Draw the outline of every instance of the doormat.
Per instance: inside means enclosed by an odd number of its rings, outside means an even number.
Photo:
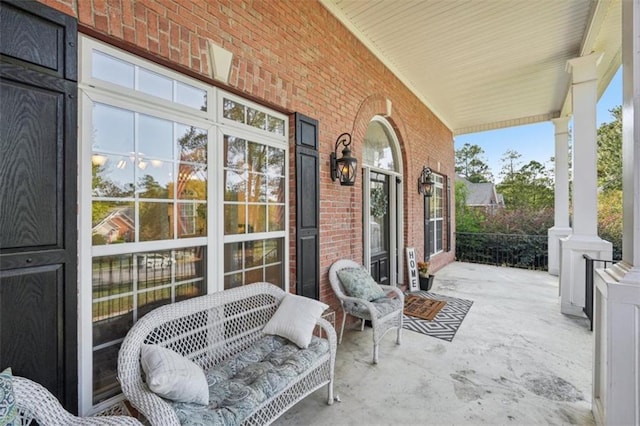
[[[440,310],[446,305],[446,301],[432,299],[415,295],[406,295],[404,302],[404,314],[426,320],[433,320]]]
[[[403,315],[403,328],[412,331],[420,333],[446,341],[451,342],[474,301],[469,300],[440,295],[425,291],[418,291],[404,297],[414,296],[443,301],[447,303],[437,314],[433,320],[426,320],[407,315]]]

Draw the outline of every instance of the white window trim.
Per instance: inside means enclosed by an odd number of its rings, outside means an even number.
[[[207,245],[207,292],[211,293],[223,290],[224,256],[218,255],[224,251],[224,231],[222,201],[224,191],[219,190],[223,181],[221,162],[223,151],[222,135],[226,133],[285,150],[285,223],[283,231],[255,234],[256,238],[266,237],[283,238],[283,265],[285,290],[289,291],[289,145],[289,117],[260,105],[221,90],[98,41],[83,35],[79,35],[79,127],[78,131],[79,143],[78,155],[79,167],[78,197],[79,205],[78,225],[79,229],[78,294],[79,309],[78,330],[78,390],[79,412],[82,416],[94,414],[122,400],[122,394],[93,405],[93,389],[92,292],[91,287],[81,283],[92,283],[92,257],[127,252],[153,251],[201,245]],[[84,165],[91,164],[92,146],[85,141],[91,141],[92,106],[95,101],[204,129],[208,132],[208,151],[207,236],[158,242],[140,242],[123,245],[99,246],[93,247],[91,235],[92,199],[91,168]],[[207,111],[202,111],[91,77],[91,52],[93,48],[162,75],[207,91]],[[284,135],[276,134],[227,119],[222,119],[222,101],[224,97],[231,99],[274,117],[284,120]]]

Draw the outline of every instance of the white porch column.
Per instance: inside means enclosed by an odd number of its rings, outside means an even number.
[[[548,272],[552,275],[559,276],[560,254],[560,238],[564,238],[571,234],[571,229],[569,225],[569,208],[568,151],[568,144],[569,136],[568,129],[569,117],[563,117],[550,120],[553,122],[555,131],[555,176],[554,199],[554,226],[548,230]]]
[[[606,425],[640,425],[640,0],[630,0],[622,2],[623,119],[623,261],[611,268],[604,270],[597,270],[594,278],[595,284],[593,392],[593,410],[597,424]]]
[[[568,65],[572,73],[572,93],[574,120],[573,169],[573,234],[561,240],[561,250],[560,279],[561,313],[582,316],[585,303],[585,261],[582,255],[587,254],[594,258],[610,260],[612,255],[612,243],[600,239],[597,234],[597,189],[596,120],[597,78],[596,67],[601,55],[596,53],[569,60]]]

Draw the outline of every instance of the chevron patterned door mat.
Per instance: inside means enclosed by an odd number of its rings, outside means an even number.
[[[446,303],[438,313],[433,320],[427,320],[414,317],[405,314],[403,320],[403,328],[409,330],[420,333],[443,340],[451,342],[474,301],[445,296],[425,291],[416,291],[405,297],[416,296],[436,300],[445,301]]]

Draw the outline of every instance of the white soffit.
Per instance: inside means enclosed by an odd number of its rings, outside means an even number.
[[[620,64],[620,1],[557,0],[320,0],[323,4],[357,37],[426,105],[457,135],[544,121],[572,112],[567,96],[571,78],[566,69],[567,60],[596,51],[604,54],[598,68],[600,94],[605,90]]]

